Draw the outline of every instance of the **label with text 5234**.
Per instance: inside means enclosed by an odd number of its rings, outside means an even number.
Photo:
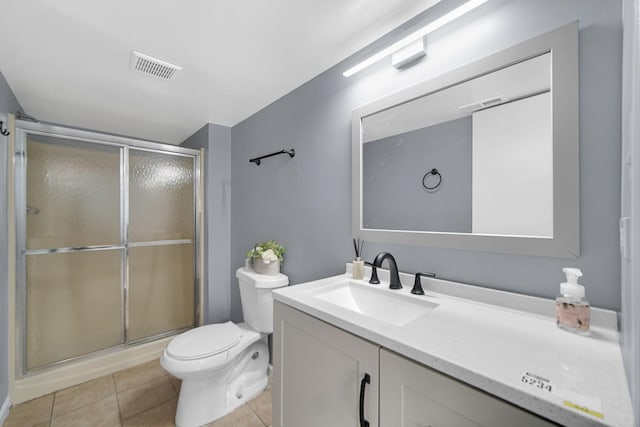
[[[533,388],[543,391],[549,392],[553,392],[555,387],[549,380],[543,377],[527,372],[526,372],[521,375],[521,382]]]

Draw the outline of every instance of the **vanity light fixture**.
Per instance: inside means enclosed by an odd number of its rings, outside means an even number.
[[[414,64],[426,55],[426,51],[424,43],[424,38],[415,41],[411,44],[395,52],[391,56],[391,62],[394,67],[398,69],[404,68]]]
[[[462,5],[421,28],[397,42],[352,67],[343,73],[343,77],[349,77],[366,68],[371,65],[420,39],[450,22],[481,5],[489,0],[470,0]]]

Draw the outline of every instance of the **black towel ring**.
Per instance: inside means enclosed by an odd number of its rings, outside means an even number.
[[[424,175],[422,180],[422,184],[425,189],[430,190],[434,190],[438,188],[441,185],[442,181],[442,176],[439,171],[435,168],[433,168]],[[426,183],[426,179],[430,176],[437,176],[438,180],[436,184],[432,186],[428,186]]]

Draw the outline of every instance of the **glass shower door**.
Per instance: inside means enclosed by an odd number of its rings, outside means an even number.
[[[194,158],[148,151],[129,149],[129,215],[128,240],[129,268],[128,340],[133,342],[177,330],[194,326],[194,270],[195,248],[194,199],[195,195],[194,180]]]
[[[92,144],[29,133],[24,149],[28,161],[26,165],[26,293],[26,369],[32,369],[73,357],[115,346],[123,342],[122,319],[121,267],[124,248],[121,236],[121,198],[120,181],[122,148]]]
[[[22,374],[104,350],[113,351],[181,332],[196,324],[198,267],[200,262],[197,251],[199,223],[196,214],[200,175],[199,152],[192,150],[56,127],[25,124],[30,129],[16,128],[16,180],[17,274],[17,357],[18,371]]]

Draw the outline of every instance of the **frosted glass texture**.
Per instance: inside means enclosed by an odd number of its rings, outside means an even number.
[[[194,325],[194,244],[175,244],[173,245],[137,247],[129,249],[129,328],[128,341],[134,341]]]
[[[26,218],[27,230],[27,249],[37,249],[116,244],[120,244],[120,148],[109,146],[79,142],[29,133],[26,146],[27,154],[27,214]]]
[[[115,250],[33,255],[27,257],[27,370],[73,357],[122,344],[121,274],[122,250]]]
[[[24,225],[19,244],[24,250],[21,261],[20,302],[25,314],[18,339],[25,343],[19,358],[23,373],[106,349],[121,348],[195,326],[195,267],[196,263],[195,242],[195,160],[193,156],[160,152],[124,145],[103,144],[61,136],[41,135],[35,132],[26,134],[19,147],[25,151],[24,162],[19,162],[17,171],[27,182],[17,185],[17,199],[25,202]]]
[[[194,159],[190,157],[177,156],[137,150],[130,150],[129,159],[130,182],[129,187],[129,199],[130,213],[129,242],[189,239],[194,239]]]

